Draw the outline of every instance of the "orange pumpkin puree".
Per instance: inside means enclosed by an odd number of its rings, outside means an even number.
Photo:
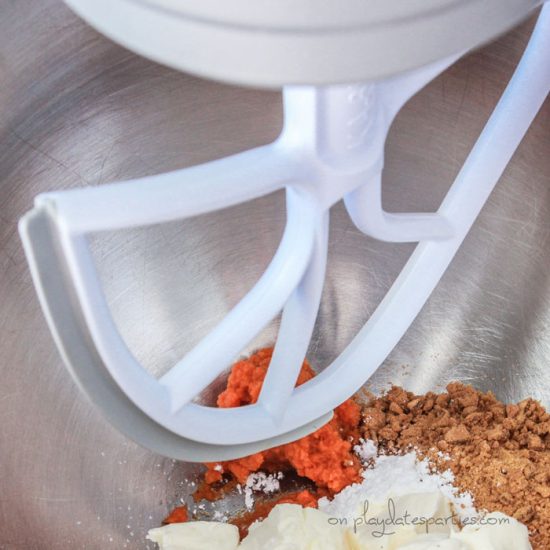
[[[269,472],[282,471],[292,471],[310,480],[325,494],[336,494],[349,484],[360,481],[360,462],[353,452],[353,446],[359,438],[360,408],[353,399],[349,399],[336,409],[332,420],[315,432],[297,441],[254,454],[240,459],[206,464],[205,485],[218,484],[226,473],[241,483],[245,483],[249,474],[261,470]],[[272,347],[260,350],[248,358],[237,362],[233,367],[229,376],[226,389],[218,396],[217,403],[218,407],[236,407],[256,403],[273,353]],[[315,374],[308,362],[304,361],[297,382],[297,387],[313,378]]]
[[[162,524],[180,523],[187,522],[189,518],[188,517],[188,510],[186,506],[179,506],[174,508],[170,514],[163,520]]]

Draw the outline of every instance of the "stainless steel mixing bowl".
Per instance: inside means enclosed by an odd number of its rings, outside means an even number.
[[[281,106],[279,93],[237,88],[200,80],[165,68],[135,56],[91,30],[57,0],[17,0],[0,5],[0,447],[0,549],[145,548],[145,530],[158,524],[169,508],[185,495],[199,468],[155,456],[119,435],[79,393],[62,364],[38,305],[15,225],[38,192],[146,175],[190,165],[271,141],[281,128]],[[532,395],[550,406],[550,376],[546,370],[550,354],[550,105],[547,101],[453,264],[413,327],[369,384],[377,392],[393,381],[419,392],[441,387],[452,378],[467,381],[508,401]],[[134,353],[149,368],[160,373],[179,358],[246,292],[264,269],[280,237],[284,219],[282,196],[275,195],[213,215],[147,229],[103,235],[93,243],[102,278],[115,318]],[[460,61],[408,103],[393,126],[387,148],[384,201],[388,210],[435,209],[487,118],[520,55],[534,21],[529,21],[494,43]],[[310,350],[311,361],[320,368],[338,354],[380,300],[411,251],[411,245],[385,245],[358,234],[339,205],[333,212],[329,268],[321,313]],[[275,323],[250,348],[271,343],[275,334]]]

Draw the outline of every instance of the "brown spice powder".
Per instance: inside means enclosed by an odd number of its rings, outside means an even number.
[[[469,386],[456,382],[447,385],[447,393],[416,395],[396,386],[381,397],[371,397],[363,410],[363,437],[376,441],[383,451],[393,453],[407,452],[414,448],[421,457],[428,457],[439,470],[452,469],[456,486],[471,493],[479,510],[501,511],[528,525],[533,550],[548,550],[550,546],[550,414],[535,400],[527,399],[517,404],[506,405],[498,401],[491,392],[482,393]]]

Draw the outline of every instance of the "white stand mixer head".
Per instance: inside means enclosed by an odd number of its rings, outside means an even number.
[[[260,87],[280,87],[292,84],[321,85],[378,80],[413,69],[478,46],[518,23],[531,10],[541,4],[540,0],[233,0],[229,3],[212,0],[65,0],[80,16],[107,36],[136,52],[177,69],[219,80]]]
[[[361,85],[310,86],[284,87],[285,122],[281,136],[270,145],[183,170],[132,181],[37,196],[34,209],[21,220],[20,230],[37,289],[52,331],[65,360],[79,384],[121,430],[148,447],[175,458],[204,461],[232,458],[295,439],[316,429],[328,420],[333,409],[359,389],[390,353],[415,318],[447,268],[550,90],[550,9],[545,7],[519,67],[437,213],[388,214],[381,207],[381,179],[385,138],[396,113],[410,97],[457,59],[457,55],[392,78]],[[112,319],[86,242],[87,233],[148,225],[199,215],[261,196],[283,187],[287,193],[287,225],[280,245],[265,274],[218,326],[163,376],[156,380],[136,360],[123,341]],[[339,357],[312,380],[298,388],[294,387],[313,330],[324,280],[330,207],[342,198],[355,225],[368,236],[393,242],[420,242],[407,264],[368,322]],[[242,349],[282,310],[282,321],[273,357],[257,404],[222,410],[192,401],[237,358]]]

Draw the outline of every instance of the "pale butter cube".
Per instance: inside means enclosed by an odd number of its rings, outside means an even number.
[[[250,530],[248,535],[241,543],[238,550],[357,550],[361,549],[351,539],[351,534],[348,529],[329,523],[329,516],[313,508],[304,508],[295,504],[282,504],[275,506],[266,519],[253,525]]]
[[[415,541],[398,547],[398,550],[471,550],[465,544],[460,541],[448,538],[447,535],[441,534],[431,534],[427,535],[418,535]]]
[[[468,550],[532,550],[526,526],[517,521],[516,519],[499,512],[495,512],[486,515],[483,520],[483,524],[473,525],[466,525],[460,533],[453,533],[451,537],[464,543]]]
[[[444,534],[446,539],[456,527],[453,523],[452,511],[449,502],[438,490],[437,492],[418,493],[389,497],[387,501],[365,505],[360,516],[352,518],[353,524],[349,525],[352,529],[359,544],[367,550],[400,550],[403,546],[416,541],[420,535]]]
[[[239,545],[239,533],[236,526],[224,523],[199,521],[193,521],[189,522],[172,524],[157,528],[151,529],[148,533],[147,538],[159,545],[159,550],[211,550],[215,548],[217,550],[236,550]]]

